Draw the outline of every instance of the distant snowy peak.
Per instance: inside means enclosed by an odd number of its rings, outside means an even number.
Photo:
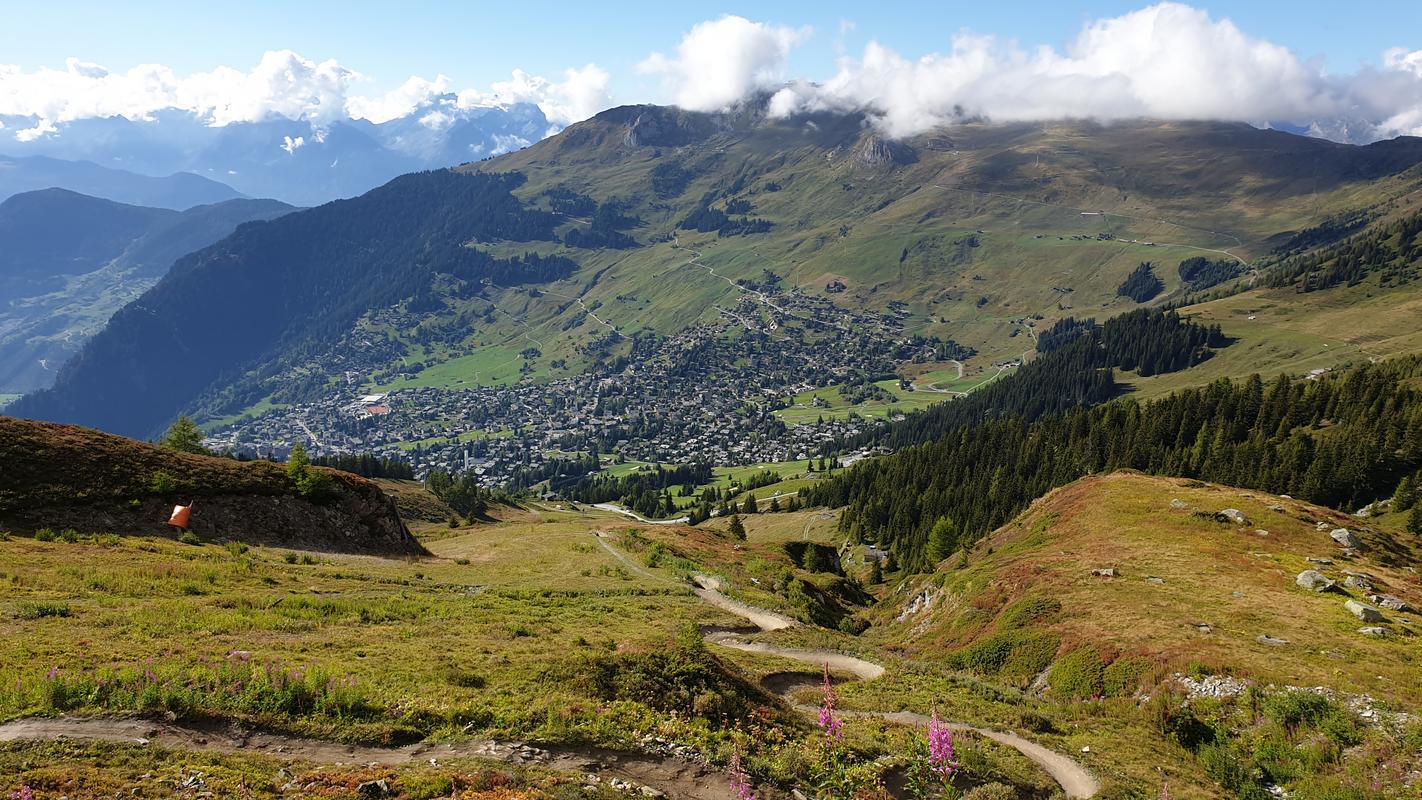
[[[91,161],[101,165],[155,176],[189,171],[227,184],[250,196],[270,197],[305,206],[360,194],[406,172],[457,165],[520,149],[560,130],[534,102],[470,105],[451,93],[429,97],[404,115],[377,123],[363,119],[345,119],[324,123],[269,114],[262,120],[215,125],[190,112],[169,109],[155,113],[150,120],[133,120],[123,117],[88,118],[51,126],[38,135],[15,136],[16,132],[36,130],[42,121],[32,117],[0,117],[0,154]]]

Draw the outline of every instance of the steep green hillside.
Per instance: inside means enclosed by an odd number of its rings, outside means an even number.
[[[429,292],[432,275],[441,272],[477,288],[483,280],[518,283],[564,275],[576,265],[564,258],[516,257],[501,259],[461,245],[468,238],[551,238],[552,214],[525,210],[508,192],[520,182],[515,176],[471,177],[436,171],[405,176],[358,199],[336,202],[257,225],[247,225],[220,243],[182,259],[157,286],[126,307],[61,371],[54,388],[24,397],[9,409],[13,414],[79,420],[106,429],[143,435],[161,427],[177,410],[219,380],[224,387],[237,379],[241,370],[286,349],[301,350],[343,334],[363,312]]]
[[[884,587],[859,646],[896,650],[913,666],[881,681],[845,688],[847,702],[881,706],[888,697],[924,696],[948,674],[963,675],[1047,700],[1033,726],[1070,733],[1064,744],[1123,789],[1133,783],[1149,797],[1164,780],[1174,795],[1265,797],[1265,788],[1276,784],[1301,798],[1400,796],[1402,775],[1417,767],[1416,729],[1395,712],[1414,713],[1422,701],[1416,676],[1417,614],[1422,598],[1414,568],[1422,539],[1375,523],[1291,499],[1200,482],[1118,473],[1084,479],[1044,496],[1022,515],[931,575]],[[1312,569],[1333,589],[1315,591],[1298,584],[1296,577]],[[1379,610],[1381,621],[1363,621],[1345,605],[1354,602]],[[1343,548],[1329,533],[1343,527],[1360,540],[1357,548]],[[1226,508],[1243,512],[1240,522],[1214,517]]]

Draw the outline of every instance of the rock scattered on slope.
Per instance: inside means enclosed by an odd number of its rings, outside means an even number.
[[[1311,569],[1299,573],[1296,578],[1296,585],[1314,592],[1322,592],[1330,590],[1336,586],[1336,582],[1319,572]]]
[[[1232,508],[1227,508],[1215,513],[1216,519],[1222,522],[1227,522],[1242,526],[1246,526],[1250,524],[1250,520],[1242,511]]]
[[[1195,699],[1204,697],[1213,698],[1227,698],[1239,696],[1248,688],[1249,684],[1242,680],[1226,676],[1204,676],[1197,679],[1181,673],[1177,673],[1172,677],[1184,690],[1188,699]]]
[[[1375,595],[1368,597],[1371,601],[1384,609],[1399,612],[1413,612],[1416,610],[1402,599],[1388,595]]]
[[[1373,589],[1373,584],[1369,575],[1352,573],[1347,576],[1344,583],[1346,587],[1365,591],[1369,591]]]
[[[1386,632],[1384,628],[1376,626],[1366,626],[1358,629],[1359,634],[1378,637],[1382,637],[1386,635]]]
[[[904,607],[896,618],[896,622],[902,622],[931,608],[936,598],[936,593],[930,588],[917,595]]]
[[[1117,569],[1113,567],[1107,568],[1098,568],[1092,570],[1092,575],[1096,577],[1114,578],[1119,576]]]
[[[1279,647],[1285,646],[1289,644],[1288,640],[1271,636],[1266,634],[1262,634],[1255,638],[1257,642],[1266,646]]]
[[[1383,622],[1385,618],[1378,609],[1372,606],[1350,599],[1344,603],[1345,609],[1362,621],[1371,623],[1376,622]]]
[[[1345,528],[1335,528],[1329,535],[1336,543],[1345,548],[1352,549],[1357,549],[1361,547],[1361,541],[1351,532]]]

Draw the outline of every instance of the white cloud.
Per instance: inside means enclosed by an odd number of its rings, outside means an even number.
[[[858,59],[841,58],[837,73],[824,82],[794,81],[775,93],[770,112],[781,116],[809,110],[863,110],[891,135],[908,135],[967,116],[981,116],[1000,121],[1082,118],[1109,120],[1142,117],[1169,119],[1221,119],[1255,123],[1282,122],[1310,125],[1331,137],[1359,141],[1422,132],[1422,51],[1391,50],[1383,56],[1382,67],[1349,75],[1330,75],[1320,63],[1306,62],[1286,48],[1243,32],[1229,19],[1213,19],[1207,12],[1171,1],[1087,24],[1063,51],[1048,47],[1026,50],[1015,42],[963,31],[952,37],[950,50],[911,60],[872,40]]]
[[[402,117],[430,103],[464,108],[520,102],[537,103],[557,129],[585,118],[610,105],[608,73],[594,64],[565,71],[561,82],[515,70],[512,79],[494,84],[489,91],[464,90],[455,99],[449,78],[441,74],[432,80],[414,76],[392,91],[371,98],[352,91],[370,79],[332,59],[318,62],[289,50],[268,51],[252,69],[244,71],[224,66],[183,76],[163,65],[145,64],[114,73],[101,66],[69,57],[63,69],[41,68],[27,71],[12,65],[0,65],[0,115],[33,118],[37,124],[16,134],[24,142],[55,132],[58,125],[79,119],[118,116],[134,120],[150,120],[159,111],[172,109],[190,112],[214,127],[277,116],[311,122],[318,130],[341,118],[365,119],[378,123]],[[428,126],[443,122],[436,114],[423,120]]]
[[[346,90],[360,75],[332,60],[316,63],[290,51],[268,51],[249,73],[227,67],[180,77],[164,65],[142,64],[119,74],[70,57],[64,70],[42,68],[27,72],[15,66],[0,66],[0,114],[34,117],[50,125],[84,118],[120,116],[135,120],[150,119],[155,112],[166,109],[188,110],[216,125],[255,120],[274,114],[325,124],[345,114]]]
[[[797,29],[751,21],[739,16],[725,16],[720,19],[697,24],[681,39],[674,58],[655,52],[637,66],[641,73],[661,76],[679,106],[692,110],[712,111],[725,109],[755,92],[775,89],[786,81],[785,72],[790,50],[810,35],[809,28]]]
[[[44,119],[40,119],[34,127],[18,130],[15,134],[15,140],[22,142],[30,142],[49,134],[57,132],[56,126],[48,120]]]
[[[449,91],[450,79],[441,74],[432,81],[412,75],[399,87],[378,98],[351,97],[345,103],[346,110],[352,118],[363,119],[378,123],[406,116],[425,103]]]
[[[1244,33],[1228,19],[1214,20],[1204,11],[1176,3],[1161,3],[1117,17],[1089,23],[1062,52],[1047,47],[1026,51],[1015,42],[963,32],[952,38],[950,51],[910,60],[876,42],[870,42],[859,59],[842,59],[837,74],[823,84],[790,86],[776,97],[776,112],[829,108],[864,109],[874,113],[885,130],[894,135],[908,135],[968,114],[1004,121],[1088,117],[1108,120],[1134,117],[1231,119],[1249,121],[1306,120],[1350,111],[1349,88],[1280,46]]]
[[[523,103],[532,103],[537,105],[551,124],[558,129],[588,118],[612,104],[608,90],[610,75],[595,64],[590,63],[579,69],[565,69],[561,83],[515,69],[508,80],[493,83],[487,92],[468,90],[458,93],[457,106],[462,109]]]
[[[305,144],[305,138],[300,136],[294,137],[287,135],[283,137],[283,143],[280,148],[290,155]]]

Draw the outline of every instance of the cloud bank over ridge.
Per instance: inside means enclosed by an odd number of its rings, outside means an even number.
[[[804,33],[730,17],[697,26],[685,35],[674,59],[654,54],[642,67],[671,81],[670,94],[680,105],[697,110],[723,109],[758,91],[774,91],[769,108],[776,116],[816,110],[865,111],[891,136],[909,135],[970,116],[999,121],[1088,118],[1104,121],[1137,118],[1233,120],[1261,124],[1290,122],[1330,137],[1376,139],[1405,134],[1422,135],[1422,50],[1395,49],[1383,54],[1377,67],[1348,75],[1330,75],[1322,64],[1305,61],[1288,49],[1240,30],[1233,22],[1181,3],[1167,2],[1087,24],[1063,50],[1047,47],[1027,50],[1014,41],[962,31],[950,37],[948,50],[911,59],[871,40],[859,57],[840,57],[836,73],[825,80],[775,80],[786,73],[791,49],[807,37]]]
[[[694,25],[670,51],[649,53],[635,68],[660,86],[663,96],[628,100],[671,102],[691,110],[716,111],[769,95],[772,115],[828,110],[865,112],[888,135],[905,136],[968,117],[1004,121],[1086,118],[1106,121],[1133,118],[1236,120],[1261,125],[1288,123],[1328,138],[1358,142],[1422,132],[1422,49],[1397,48],[1380,54],[1375,66],[1341,75],[1203,10],[1176,2],[1164,2],[1085,24],[1064,47],[1027,48],[1012,40],[966,31],[944,32],[944,50],[912,58],[872,39],[857,55],[840,54],[834,74],[817,78],[791,75],[792,53],[814,39],[811,30],[728,15]],[[553,132],[612,105],[612,75],[595,63],[563,70],[559,75],[539,76],[519,70],[485,88],[456,88],[447,76],[411,77],[392,91],[372,96],[362,92],[369,79],[335,60],[315,61],[288,50],[273,50],[248,71],[224,67],[183,76],[157,63],[117,72],[71,57],[63,69],[0,66],[0,116],[11,120],[0,136],[24,142],[62,134],[62,125],[80,119],[117,116],[144,121],[169,108],[187,111],[212,127],[279,116],[323,126],[346,118],[381,123],[418,113],[418,122],[435,131],[478,109],[528,103],[538,105]]]

